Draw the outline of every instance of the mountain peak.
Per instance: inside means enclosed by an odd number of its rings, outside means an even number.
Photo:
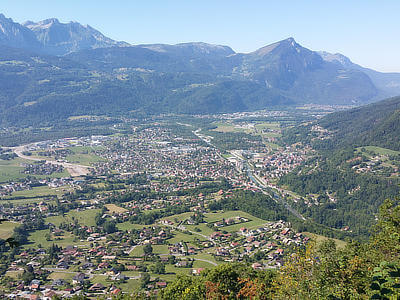
[[[61,24],[57,18],[50,18],[38,22],[28,21],[27,21],[24,23],[22,25],[34,31],[38,29],[47,29],[54,25],[56,25]]]
[[[52,23],[51,24],[55,23],[57,23],[55,24],[60,23],[58,19],[56,18],[48,18],[50,19],[46,19],[39,22],[39,23],[44,24],[48,24]]]
[[[40,45],[32,31],[18,23],[15,22],[10,18],[5,17],[4,14],[0,14],[0,43],[11,47],[20,48],[28,48],[31,50],[36,50],[40,48]]]
[[[325,61],[341,65],[342,67],[346,67],[346,68],[355,66],[354,65],[354,63],[347,57],[339,53],[337,53],[333,54],[325,51],[319,51],[318,53],[322,58]]]
[[[296,42],[294,38],[292,37],[290,37],[281,41],[280,42],[280,43],[285,42],[291,43],[292,44],[296,44]]]
[[[186,43],[181,43],[174,45],[181,48],[193,48],[200,52],[204,54],[219,54],[230,55],[235,53],[229,46],[219,45],[206,43],[204,42],[190,42]]]
[[[259,49],[252,53],[258,56],[264,56],[270,53],[275,49],[278,47],[292,48],[296,48],[298,52],[303,47],[297,43],[293,37],[289,37],[289,38],[267,45]]]
[[[89,49],[117,46],[126,46],[128,43],[114,41],[88,25],[83,25],[78,22],[71,21],[67,23],[62,23],[56,18],[50,18],[37,22],[29,21],[24,23],[25,27],[33,32],[36,37],[41,44],[45,45],[45,50],[48,54],[57,55],[64,55],[73,52]]]

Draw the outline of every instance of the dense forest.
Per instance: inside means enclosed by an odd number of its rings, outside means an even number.
[[[346,111],[335,113],[328,115],[319,121],[318,124],[332,133],[332,138],[326,140],[319,146],[329,149],[334,148],[338,148],[346,146],[361,146],[372,145],[395,150],[400,150],[400,97],[396,97],[376,103]]]

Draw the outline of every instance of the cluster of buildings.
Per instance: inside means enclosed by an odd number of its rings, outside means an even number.
[[[299,166],[308,159],[312,150],[308,147],[296,147],[296,145],[292,145],[287,147],[282,150],[267,154],[263,153],[253,153],[252,157],[250,158],[250,162],[255,166],[256,174],[263,178],[267,182],[273,181],[290,172],[295,168]]]
[[[25,174],[36,175],[50,175],[54,173],[61,173],[64,171],[64,167],[61,165],[52,164],[43,162],[38,162],[40,163],[32,164],[28,164],[22,163],[21,166],[25,169],[21,172]]]
[[[105,174],[109,173],[113,170],[121,174],[125,174],[145,172],[153,178],[171,178],[173,182],[158,183],[154,183],[156,191],[171,190],[178,190],[186,186],[190,188],[198,186],[199,179],[207,179],[214,180],[218,178],[231,178],[236,176],[236,172],[231,166],[220,154],[216,149],[201,144],[198,139],[194,139],[178,137],[171,133],[167,128],[159,127],[151,127],[144,130],[136,132],[127,137],[120,137],[108,143],[103,144],[105,149],[96,153],[107,161],[97,163],[94,172],[96,174]]]

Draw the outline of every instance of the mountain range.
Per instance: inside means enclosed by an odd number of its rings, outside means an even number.
[[[292,37],[266,46],[250,53],[237,53],[227,46],[213,45],[202,43],[135,45],[112,40],[88,25],[84,26],[76,22],[62,23],[55,19],[20,24],[0,14],[0,124],[34,124],[64,120],[73,115],[96,114],[122,114],[128,111],[142,111],[148,113],[185,113],[196,114],[230,112],[262,109],[273,106],[305,104],[360,105],[400,94],[400,73],[382,73],[356,65],[343,55],[312,51],[299,45]]]

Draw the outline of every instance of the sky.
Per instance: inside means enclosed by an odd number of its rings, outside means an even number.
[[[63,22],[76,21],[83,24],[88,24],[112,39],[125,41],[134,44],[159,43],[174,44],[184,42],[200,41],[215,44],[228,45],[237,52],[247,53],[266,45],[292,36],[301,45],[312,50],[322,50],[346,55],[354,62],[366,67],[385,72],[400,72],[400,0],[394,0],[324,0],[199,0],[59,0],[0,0],[0,12],[18,22],[29,20],[36,21],[54,17]]]

